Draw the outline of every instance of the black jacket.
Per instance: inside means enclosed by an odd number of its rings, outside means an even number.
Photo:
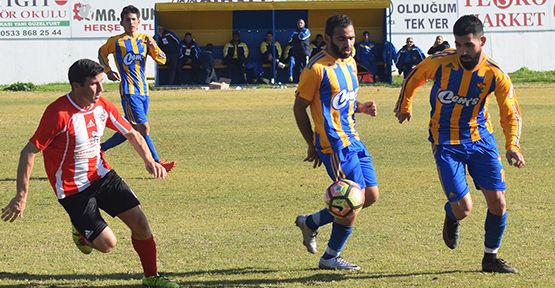
[[[436,54],[434,53],[442,51],[444,50],[451,47],[447,41],[444,41],[444,42],[437,46],[433,46],[428,50],[427,54],[429,55]]]

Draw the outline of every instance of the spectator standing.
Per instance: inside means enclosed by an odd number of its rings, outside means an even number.
[[[428,55],[432,55],[436,53],[444,50],[451,47],[447,41],[444,41],[442,36],[437,36],[435,41],[432,47],[431,46],[427,53]]]
[[[375,43],[369,40],[369,32],[364,30],[363,35],[363,39],[355,45],[357,51],[356,55],[356,59],[358,63],[365,67],[373,76],[377,75],[376,59],[375,50]]]
[[[402,73],[405,79],[415,66],[425,59],[425,56],[421,49],[416,46],[412,37],[408,37],[406,40],[406,44],[400,49],[397,55],[396,65],[398,69],[400,74]]]
[[[382,56],[384,61],[384,70],[383,77],[384,75],[383,81],[389,83],[393,82],[392,81],[392,71],[395,71],[395,66],[392,64],[395,64],[395,60],[397,59],[397,51],[395,47],[391,42],[385,40],[384,45],[383,52]]]
[[[178,66],[180,55],[180,49],[181,43],[176,34],[169,30],[168,30],[163,26],[159,24],[157,31],[156,40],[157,44],[162,50],[166,55],[166,66],[168,70],[168,76],[163,83],[159,83],[162,85],[181,85],[178,75],[180,75],[178,71]]]
[[[295,31],[290,35],[289,43],[291,43],[291,49],[295,58],[295,64],[293,68],[293,82],[298,82],[300,74],[308,62],[308,59],[310,55],[310,38],[311,34],[309,29],[307,28],[303,19],[299,19],[297,22],[297,27]]]

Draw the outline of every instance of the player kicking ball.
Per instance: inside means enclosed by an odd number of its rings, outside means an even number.
[[[378,199],[379,193],[377,181],[371,157],[356,129],[355,113],[364,113],[375,117],[377,113],[375,103],[371,101],[363,103],[357,101],[358,84],[356,63],[351,55],[355,40],[355,31],[351,19],[345,15],[336,15],[327,19],[325,29],[326,49],[313,56],[301,74],[294,105],[294,114],[299,129],[308,146],[307,155],[304,161],[313,162],[313,168],[319,167],[323,162],[331,179],[335,181],[342,179],[353,180],[364,192],[364,207],[368,207]],[[319,262],[319,268],[324,269],[359,270],[359,266],[343,259],[340,254],[353,228],[359,209],[347,217],[334,217],[327,208],[310,215],[299,215],[295,222],[302,232],[304,245],[310,253],[317,253],[316,237],[318,228],[333,222],[331,236],[326,249]],[[315,128],[313,132],[306,108],[310,107]]]
[[[498,65],[483,52],[482,48],[486,42],[481,21],[473,15],[467,15],[458,19],[453,28],[456,50],[447,50],[429,57],[422,62],[406,77],[394,112],[400,123],[411,120],[412,100],[416,89],[428,80],[435,80],[430,94],[431,112],[429,134],[440,180],[448,201],[445,205],[445,218],[443,230],[443,238],[448,248],[455,249],[459,243],[460,221],[469,215],[472,209],[472,202],[466,177],[467,168],[477,189],[481,190],[486,199],[488,209],[485,221],[485,231],[484,254],[482,262],[482,272],[517,273],[516,269],[497,257],[507,220],[505,193],[506,187],[505,176],[487,108],[488,97],[493,93],[499,105],[501,124],[505,137],[506,158],[510,164],[520,168],[526,166],[519,144],[522,121],[518,103],[509,76],[500,69]]]
[[[106,127],[116,131],[127,139],[144,162],[146,170],[156,178],[165,178],[167,173],[163,166],[154,161],[144,139],[118,111],[114,105],[102,97],[102,83],[104,67],[89,59],[82,59],[75,62],[69,69],[69,81],[71,85],[71,92],[57,99],[47,107],[34,134],[21,152],[17,172],[16,195],[2,211],[1,216],[2,220],[12,222],[23,215],[28,194],[30,179],[36,154],[42,151],[46,173],[59,202],[67,212],[73,225],[73,240],[83,253],[90,254],[93,248],[104,253],[112,251],[116,245],[116,237],[101,215],[99,209],[103,210],[111,216],[120,218],[131,230],[131,242],[140,259],[144,273],[142,284],[147,287],[180,287],[177,283],[158,275],[157,268],[156,245],[146,217],[141,209],[139,200],[123,180],[111,167],[100,152],[100,140]]]

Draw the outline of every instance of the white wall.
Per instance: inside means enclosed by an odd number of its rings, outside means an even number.
[[[97,61],[98,48],[107,40],[106,39],[67,39],[62,40],[58,39],[34,40],[0,40],[0,61],[2,68],[0,71],[0,84],[7,84],[17,82],[31,82],[36,84],[40,84],[58,82],[67,82],[67,72],[69,67],[77,60],[83,58],[88,58]],[[152,59],[148,58],[147,63],[147,77],[154,76],[155,70],[155,63]],[[111,65],[114,70],[116,67],[111,57]]]

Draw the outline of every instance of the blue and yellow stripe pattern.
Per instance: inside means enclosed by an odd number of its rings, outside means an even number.
[[[351,57],[344,59],[337,59],[322,51],[312,57],[307,66],[302,72],[296,94],[310,103],[311,114],[315,128],[314,144],[316,148],[326,154],[330,154],[349,146],[354,140],[360,140],[356,127],[356,122],[354,116],[357,104],[356,97],[359,86],[357,75],[356,61]]]
[[[404,82],[399,97],[397,109],[403,113],[409,113],[412,109],[412,99],[417,88],[425,84],[427,80],[434,80],[429,99],[431,108],[429,126],[430,140],[435,144],[445,144],[454,145],[475,142],[493,133],[493,128],[488,110],[489,95],[494,94],[500,109],[501,126],[504,132],[506,140],[506,149],[519,150],[520,133],[522,120],[520,111],[509,76],[501,70],[497,64],[486,56],[472,71],[464,69],[455,50],[448,50],[439,54],[429,57],[415,67]]]
[[[146,79],[145,68],[147,55],[149,55],[158,63],[163,65],[166,61],[166,57],[162,50],[156,45],[156,41],[148,34],[138,34],[135,38],[125,33],[109,38],[105,44],[100,47],[99,52],[99,61],[105,68],[106,73],[111,71],[109,63],[108,55],[113,54],[121,80],[120,89],[121,94],[137,95],[148,96],[148,85]]]

